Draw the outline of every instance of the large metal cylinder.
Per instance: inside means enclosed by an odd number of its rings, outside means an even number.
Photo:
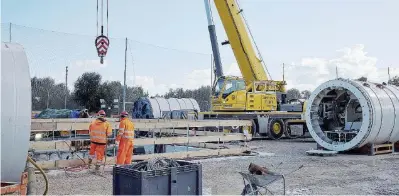
[[[337,151],[344,151],[356,148],[361,147],[367,144],[379,144],[387,142],[394,142],[399,141],[399,88],[393,85],[379,84],[354,80],[340,79],[325,82],[316,88],[309,98],[307,103],[305,116],[308,129],[311,135],[319,145],[327,149]]]
[[[31,123],[31,85],[28,61],[24,49],[21,45],[13,43],[2,43],[1,50],[1,182],[16,183],[20,182],[20,179],[25,167],[29,148],[29,144]]]
[[[134,118],[154,119],[163,118],[164,114],[168,113],[171,118],[179,115],[173,114],[173,112],[184,111],[194,111],[200,112],[199,106],[196,100],[194,99],[185,98],[181,99],[171,98],[168,99],[156,97],[157,98],[152,98],[142,97],[134,103],[133,111],[132,113]]]

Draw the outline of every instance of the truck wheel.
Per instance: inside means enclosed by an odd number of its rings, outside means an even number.
[[[269,129],[268,134],[269,138],[274,139],[272,140],[280,139],[284,133],[284,124],[281,120],[277,119],[272,119],[270,123],[269,124]]]
[[[284,134],[287,138],[291,139],[295,139],[301,136],[298,135],[292,135],[291,132],[292,131],[291,126],[293,125],[287,124],[286,125],[286,126]]]

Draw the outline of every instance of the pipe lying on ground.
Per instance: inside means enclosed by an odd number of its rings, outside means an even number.
[[[381,144],[387,142],[397,142],[399,139],[399,88],[392,85],[380,84],[343,79],[342,78],[328,81],[320,85],[309,97],[305,115],[308,129],[311,135],[319,145],[328,150],[343,151],[361,147],[367,144]]]

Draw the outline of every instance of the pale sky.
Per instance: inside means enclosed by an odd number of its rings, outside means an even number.
[[[122,0],[109,2],[109,37],[119,39],[111,39],[105,65],[100,65],[94,45],[96,33],[96,1],[80,0],[63,1],[59,0],[1,0],[2,41],[10,41],[8,22],[16,25],[11,28],[11,40],[23,44],[27,51],[32,76],[52,76],[59,82],[64,82],[65,65],[69,65],[69,87],[73,87],[73,83],[84,71],[96,71],[103,75],[103,80],[123,80],[124,56],[124,38],[129,37],[127,79],[128,84],[142,85],[151,94],[167,92],[168,88],[182,87],[191,88],[209,84],[211,79],[210,60],[211,49],[203,0]],[[273,79],[282,79],[282,63],[287,64],[285,76],[289,87],[312,90],[324,81],[335,77],[335,67],[338,66],[339,76],[350,78],[366,76],[377,82],[387,81],[387,67],[391,66],[391,75],[399,75],[399,62],[397,46],[399,45],[399,11],[399,1],[395,0],[240,0],[240,4]],[[220,47],[225,74],[240,75],[232,50],[228,45]],[[227,38],[212,0],[211,3],[219,43]],[[39,29],[49,30],[67,33],[58,33]],[[27,28],[22,26],[32,27],[36,29]]]

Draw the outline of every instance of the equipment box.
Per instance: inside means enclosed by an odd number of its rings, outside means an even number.
[[[202,195],[202,168],[201,164],[184,161],[175,161],[180,165],[177,167],[171,167],[163,169],[155,170],[141,171],[134,169],[134,166],[141,163],[142,162],[131,165],[115,166],[113,169],[113,195]]]

